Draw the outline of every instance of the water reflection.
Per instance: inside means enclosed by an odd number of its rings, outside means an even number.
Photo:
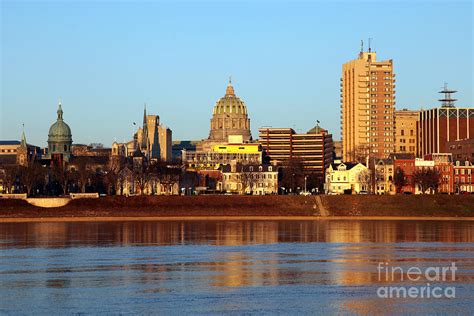
[[[60,247],[110,245],[168,245],[191,244],[208,244],[224,246],[233,246],[251,244],[268,244],[286,242],[364,243],[368,242],[381,243],[414,242],[474,242],[474,222],[461,221],[368,221],[340,220],[340,221],[201,221],[165,222],[90,222],[24,223],[0,223],[0,247]]]
[[[102,313],[113,314],[133,311],[147,314],[159,311],[166,314],[187,313],[216,313],[231,312],[244,313],[259,312],[296,314],[303,313],[402,313],[453,312],[466,313],[474,308],[471,298],[474,291],[474,222],[457,221],[351,221],[222,221],[62,223],[16,223],[0,224],[0,303],[0,313],[13,314],[31,313],[29,306],[35,306],[35,311],[42,313]],[[426,301],[382,301],[375,295],[377,286],[387,283],[379,279],[376,268],[378,261],[404,267],[416,266],[423,267],[448,265],[455,261],[460,270],[456,279],[459,295],[454,302]]]

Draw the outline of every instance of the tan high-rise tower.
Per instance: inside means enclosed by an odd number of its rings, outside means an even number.
[[[341,133],[343,145],[343,161],[357,161],[365,162],[368,157],[384,158],[394,151],[394,141],[395,79],[392,60],[376,61],[376,53],[369,48],[368,52],[361,51],[357,59],[345,63],[342,68],[341,87]]]

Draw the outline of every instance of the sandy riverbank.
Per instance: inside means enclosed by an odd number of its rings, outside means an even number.
[[[257,219],[270,217],[275,218],[305,218],[314,219],[330,217],[372,217],[431,218],[442,217],[465,218],[474,217],[474,195],[378,196],[371,195],[347,196],[233,196],[210,195],[208,196],[167,196],[107,197],[96,199],[83,199],[73,200],[67,205],[63,207],[43,208],[31,205],[23,200],[0,200],[0,218],[7,219],[51,219],[88,218],[96,220],[108,218],[125,218],[131,220],[138,218],[146,219],[153,218],[219,218],[224,217]]]

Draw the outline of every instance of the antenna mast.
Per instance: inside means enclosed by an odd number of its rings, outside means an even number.
[[[448,89],[447,83],[444,83],[444,85],[443,90],[438,92],[439,93],[444,94],[444,98],[437,100],[441,102],[442,102],[442,107],[445,108],[454,108],[454,102],[458,100],[453,98],[450,96],[458,91],[454,90],[452,90]]]

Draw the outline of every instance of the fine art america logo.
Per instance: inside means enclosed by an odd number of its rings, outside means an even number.
[[[422,268],[415,266],[408,267],[392,266],[385,262],[380,262],[377,267],[378,273],[378,281],[382,282],[397,283],[397,286],[382,286],[377,289],[377,296],[380,298],[445,298],[455,298],[455,292],[456,288],[448,285],[453,283],[456,279],[456,273],[457,269],[456,265],[453,261],[450,266],[435,266]]]

